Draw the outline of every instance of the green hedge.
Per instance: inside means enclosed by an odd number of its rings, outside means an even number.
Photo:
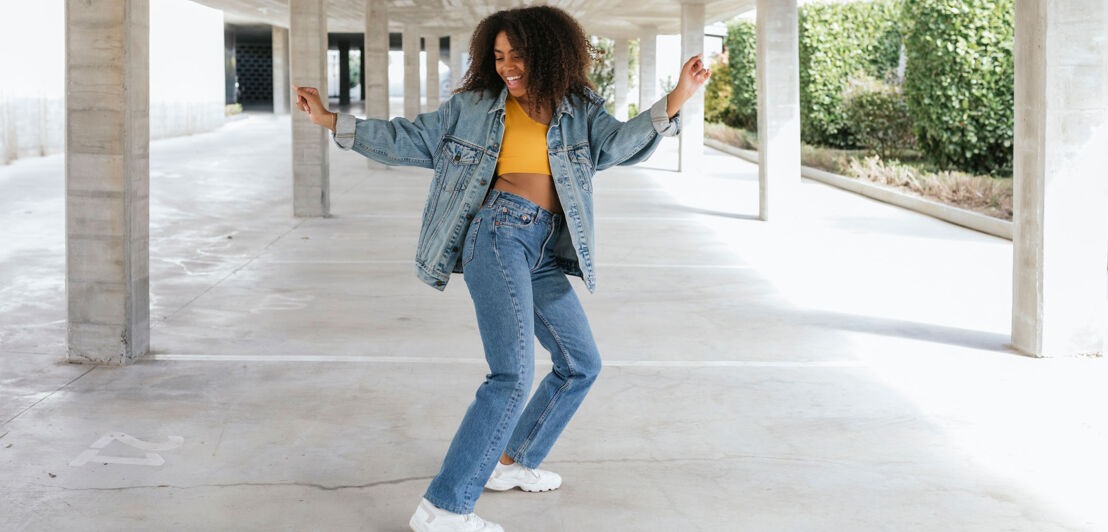
[[[975,172],[999,173],[1011,168],[1014,115],[1013,0],[906,0],[903,15],[907,33],[905,44],[908,60],[904,91],[915,125],[920,150],[940,166]]]
[[[706,122],[734,125],[731,101],[731,82],[729,66],[718,57],[710,64],[711,76],[705,87],[704,102],[704,118]]]
[[[913,125],[907,104],[900,85],[861,75],[851,79],[844,93],[846,116],[860,144],[885,159],[902,150],[914,147]]]
[[[842,95],[849,77],[860,71],[874,77],[883,78],[894,72],[898,63],[901,43],[900,0],[878,0],[869,2],[839,3],[835,4],[815,3],[802,6],[799,10],[799,35],[801,134],[805,142],[836,147],[856,147],[858,140],[847,118]]]
[[[757,83],[755,70],[756,66],[756,26],[752,21],[736,20],[728,24],[728,31],[725,44],[728,55],[728,67],[731,91],[730,97],[731,109],[728,115],[730,125],[753,131],[757,131]]]

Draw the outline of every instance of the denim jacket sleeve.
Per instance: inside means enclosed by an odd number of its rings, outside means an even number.
[[[667,111],[667,97],[663,96],[647,112],[643,112],[625,123],[609,115],[600,104],[591,119],[589,140],[598,171],[617,165],[629,165],[637,163],[650,156],[660,140],[660,136],[676,136],[680,128],[680,112],[670,120]]]
[[[374,119],[360,119],[348,114],[339,114],[333,136],[334,141],[341,149],[354,151],[379,162],[390,165],[415,166],[429,168],[433,168],[433,156],[443,136],[443,126],[450,102],[443,103],[436,111],[419,114],[413,121],[399,116],[390,120]]]

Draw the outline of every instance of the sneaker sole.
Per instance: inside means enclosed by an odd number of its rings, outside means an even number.
[[[555,490],[559,488],[561,485],[547,488],[539,488],[531,486],[526,486],[514,483],[500,483],[495,481],[491,481],[486,484],[485,488],[495,491],[507,491],[517,487],[526,492],[542,492]]]

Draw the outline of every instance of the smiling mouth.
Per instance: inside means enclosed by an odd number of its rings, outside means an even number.
[[[522,76],[509,76],[504,78],[509,88],[516,88],[520,86],[521,80],[520,82]]]

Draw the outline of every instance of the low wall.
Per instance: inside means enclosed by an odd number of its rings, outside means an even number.
[[[1009,240],[1013,238],[1013,223],[967,210],[907,194],[858,179],[851,178],[809,167],[802,166],[801,171],[802,177],[818,181],[880,201],[888,203],[987,234]],[[705,139],[705,145],[755,164],[759,163],[757,152],[738,148],[713,139]]]
[[[150,112],[149,123],[151,140],[191,134],[217,129],[224,123],[224,95],[223,12],[185,0],[159,0],[150,4]],[[16,159],[62,153],[65,149],[64,48],[65,28],[61,1],[41,8],[27,4],[14,4],[17,13],[0,21],[0,45],[4,50],[4,61],[0,61],[0,165]],[[22,37],[28,42],[46,42],[54,44],[35,49],[33,55],[11,51]],[[2,75],[19,71],[19,76]]]

